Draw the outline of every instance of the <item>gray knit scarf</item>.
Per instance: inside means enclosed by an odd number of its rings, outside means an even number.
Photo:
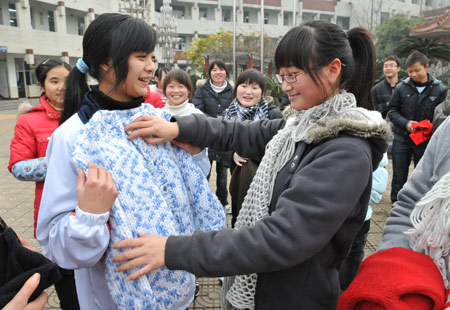
[[[269,214],[269,205],[271,201],[273,188],[277,174],[286,164],[295,152],[296,143],[303,141],[307,143],[316,142],[322,132],[321,130],[329,120],[344,119],[357,113],[360,121],[365,127],[369,120],[371,111],[356,107],[356,101],[353,94],[342,91],[342,93],[319,105],[306,110],[299,111],[293,110],[286,121],[285,127],[278,132],[266,146],[265,154],[247,193],[235,225],[236,229],[243,227],[252,227],[260,220]],[[257,278],[255,274],[226,277],[223,288],[224,292],[223,309],[254,309],[254,300]],[[380,115],[378,123],[373,125],[370,129],[381,127],[382,120]],[[352,126],[351,120],[347,122]],[[334,135],[338,134],[337,129]]]
[[[443,278],[446,289],[450,288],[449,276],[450,266],[450,172],[442,177],[420,200],[415,206],[410,216],[412,224],[414,228],[406,232],[409,238],[411,249],[417,252],[428,255],[434,262],[440,271]]]

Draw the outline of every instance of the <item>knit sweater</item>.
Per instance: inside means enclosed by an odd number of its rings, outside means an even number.
[[[73,152],[75,163],[86,171],[89,160],[111,172],[118,191],[118,196],[111,210],[109,222],[111,229],[111,245],[120,240],[137,237],[139,233],[165,235],[190,235],[197,229],[206,231],[223,228],[226,220],[220,203],[212,192],[206,179],[192,157],[181,149],[170,144],[148,145],[142,138],[127,140],[127,134],[122,128],[141,115],[156,115],[170,120],[171,114],[163,110],[158,110],[146,105],[134,109],[118,111],[101,110],[95,113],[79,135]],[[106,269],[106,277],[109,289],[114,302],[119,309],[175,309],[193,297],[193,275],[183,271],[171,271],[166,268],[156,270],[134,281],[125,281],[126,277],[137,270],[120,273],[116,272],[117,265],[111,262],[112,258],[122,252],[109,246],[104,257]]]

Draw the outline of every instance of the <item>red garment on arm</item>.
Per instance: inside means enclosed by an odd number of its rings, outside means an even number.
[[[150,91],[150,87],[148,85],[147,87],[147,92],[144,96],[145,102],[143,103],[148,103],[152,105],[156,108],[163,108],[164,106],[164,104],[160,96],[157,94]]]

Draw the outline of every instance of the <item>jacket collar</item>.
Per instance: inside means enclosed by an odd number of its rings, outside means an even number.
[[[40,97],[40,105],[32,108],[31,110],[34,111],[44,111],[49,118],[58,120],[61,116],[61,112],[56,111],[48,102],[48,99],[46,95],[45,94]]]

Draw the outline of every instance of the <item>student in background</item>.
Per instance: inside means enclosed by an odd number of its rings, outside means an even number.
[[[414,161],[415,168],[422,157],[428,144],[428,140],[416,145],[409,136],[413,131],[413,125],[423,120],[433,121],[434,111],[437,105],[441,103],[446,97],[447,92],[445,87],[441,83],[428,73],[429,65],[428,58],[423,54],[417,51],[413,51],[406,60],[406,65],[409,77],[398,84],[393,93],[388,106],[388,115],[390,120],[393,124],[393,131],[394,139],[392,149],[393,173],[391,188],[391,201],[394,203],[397,199],[397,195],[407,180],[412,157]]]
[[[67,63],[57,59],[47,59],[37,66],[36,71],[36,76],[42,92],[40,99],[40,105],[36,107],[28,105],[19,117],[15,126],[14,136],[11,141],[10,148],[10,159],[8,168],[13,175],[19,180],[36,182],[34,206],[34,235],[36,238],[36,233],[37,219],[41,201],[42,193],[47,171],[47,164],[45,159],[47,147],[50,137],[59,124],[60,118],[64,108],[64,96],[66,79],[71,69]],[[70,309],[79,309],[77,297],[73,270],[60,268],[61,280],[55,284],[55,288],[60,301],[60,305],[63,310]]]

